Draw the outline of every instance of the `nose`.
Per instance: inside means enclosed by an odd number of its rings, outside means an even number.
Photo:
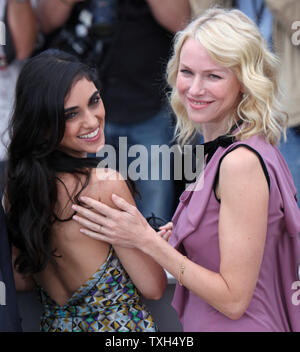
[[[84,128],[89,129],[98,127],[102,115],[100,116],[99,116],[94,112],[90,110],[87,110],[84,116],[84,120],[83,125]]]
[[[196,75],[193,79],[191,83],[191,85],[189,91],[191,95],[196,96],[203,95],[205,92],[205,88],[204,83],[202,79],[199,75]]]

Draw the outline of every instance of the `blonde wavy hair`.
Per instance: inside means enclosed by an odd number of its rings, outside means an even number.
[[[238,140],[246,139],[256,134],[263,134],[272,146],[278,143],[282,133],[286,139],[287,114],[283,112],[279,100],[280,91],[278,81],[278,72],[279,60],[268,48],[257,27],[247,16],[237,9],[231,10],[217,8],[207,9],[204,14],[194,20],[183,30],[176,34],[174,42],[173,54],[167,66],[167,80],[171,90],[169,98],[177,119],[175,134],[180,144],[184,145],[201,126],[197,126],[189,119],[185,108],[181,101],[176,88],[176,81],[179,68],[180,54],[183,45],[189,37],[199,41],[202,46],[206,49],[213,60],[221,66],[232,69],[243,87],[244,93],[238,106],[236,112],[228,122],[228,131],[241,118],[244,122],[235,136]]]

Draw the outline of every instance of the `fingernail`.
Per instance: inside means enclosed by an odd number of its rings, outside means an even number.
[[[81,201],[86,201],[86,197],[82,196],[79,198]]]
[[[79,218],[78,217],[74,215],[73,218],[74,220],[78,220]]]
[[[77,206],[76,205],[72,205],[72,208],[73,210],[77,210]]]

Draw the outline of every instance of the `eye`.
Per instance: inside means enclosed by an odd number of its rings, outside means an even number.
[[[189,70],[187,69],[181,69],[180,72],[186,75],[189,75],[193,73]]]
[[[99,103],[100,99],[100,97],[95,97],[93,100],[94,105],[95,104]]]
[[[65,115],[65,120],[70,120],[76,117],[78,113],[74,111],[75,112],[71,112],[65,113],[64,117]]]
[[[101,99],[100,95],[96,95],[93,97],[92,98],[90,102],[91,105],[95,105],[100,104],[98,103],[102,100]]]
[[[209,78],[217,80],[218,79],[220,79],[223,78],[215,74],[210,73],[212,74],[209,74]]]

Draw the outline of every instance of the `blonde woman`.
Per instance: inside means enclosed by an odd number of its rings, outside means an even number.
[[[299,285],[298,266],[300,259],[300,214],[296,201],[296,192],[290,172],[276,145],[285,129],[286,115],[281,111],[278,99],[278,60],[268,49],[258,30],[251,20],[238,10],[210,9],[177,34],[173,55],[168,66],[168,81],[172,89],[171,104],[177,116],[177,138],[183,145],[197,129],[201,129],[204,138],[205,160],[204,174],[199,177],[193,188],[185,191],[180,198],[180,203],[173,218],[174,227],[169,242],[161,238],[169,236],[171,225],[161,229],[160,237],[150,228],[137,209],[115,195],[111,198],[120,211],[88,198],[82,200],[95,211],[76,206],[78,213],[76,220],[83,225],[82,233],[94,238],[128,247],[136,247],[152,257],[178,280],[172,305],[177,311],[185,331],[300,331],[300,318],[297,294]],[[205,176],[203,187],[197,187]]]

